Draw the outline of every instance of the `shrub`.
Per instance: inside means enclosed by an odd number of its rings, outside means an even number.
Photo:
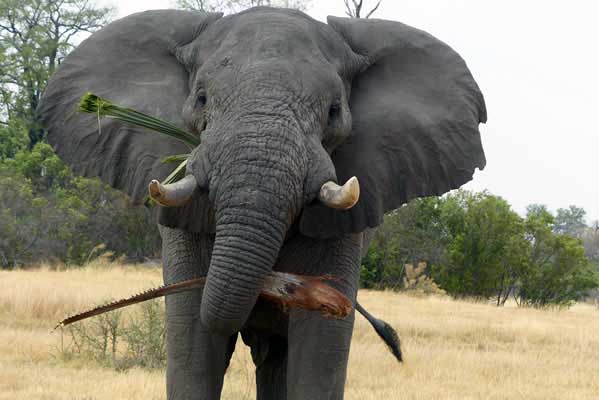
[[[51,147],[44,143],[38,143],[31,152],[21,151],[12,159],[0,160],[0,187],[9,188],[0,192],[0,268],[9,268],[45,260],[58,260],[71,265],[80,265],[88,260],[93,249],[100,244],[105,244],[107,249],[118,256],[125,255],[134,260],[141,261],[146,257],[155,255],[159,248],[160,241],[156,225],[151,222],[150,211],[144,207],[133,207],[126,196],[98,180],[74,177],[66,166],[54,153]]]
[[[138,312],[125,315],[119,310],[100,315],[89,320],[76,323],[65,328],[68,340],[67,346],[64,345],[64,338],[61,334],[61,343],[60,354],[62,359],[66,361],[76,359],[92,359],[99,364],[119,370],[137,367],[150,369],[159,368],[164,368],[166,364],[165,337],[165,314],[163,302],[156,299],[141,304],[138,308]]]

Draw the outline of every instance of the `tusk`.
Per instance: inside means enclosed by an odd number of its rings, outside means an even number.
[[[162,185],[157,179],[151,181],[148,187],[150,197],[159,204],[168,207],[176,207],[185,205],[189,200],[197,187],[197,181],[193,175],[187,175],[181,180],[171,184]]]
[[[319,199],[322,203],[331,208],[345,210],[352,208],[359,200],[360,190],[358,179],[353,175],[342,187],[330,180],[322,185],[319,195]]]

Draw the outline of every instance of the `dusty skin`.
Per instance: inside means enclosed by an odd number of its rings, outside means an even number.
[[[599,310],[588,305],[580,304],[567,311],[545,311],[520,309],[510,306],[500,309],[484,304],[437,298],[419,298],[388,292],[360,291],[359,299],[371,312],[393,324],[400,333],[406,362],[400,366],[387,351],[365,320],[358,317],[351,351],[346,400],[371,399],[595,399],[599,398]],[[66,363],[59,360],[60,334],[50,332],[55,323],[67,313],[82,309],[103,299],[126,295],[161,282],[160,269],[112,266],[100,262],[84,269],[56,272],[44,268],[32,271],[0,272],[0,399],[66,399],[70,400],[113,399],[165,399],[163,371],[130,370],[122,374],[79,360]],[[223,399],[254,399],[253,366],[246,347],[239,343],[226,379]]]

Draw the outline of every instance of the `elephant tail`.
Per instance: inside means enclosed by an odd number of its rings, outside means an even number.
[[[355,308],[372,326],[376,332],[386,345],[390,351],[399,362],[403,362],[402,356],[400,340],[398,335],[394,328],[386,322],[373,316],[357,302],[356,303]]]

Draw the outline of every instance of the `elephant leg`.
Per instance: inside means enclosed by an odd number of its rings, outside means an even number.
[[[290,320],[288,364],[288,400],[343,400],[349,353],[354,321],[354,312],[342,321],[331,321],[302,310],[303,311],[293,311]]]
[[[167,399],[172,400],[181,399],[216,400],[220,398],[225,373],[235,346],[237,334],[229,337],[212,334],[202,327],[200,320],[200,305],[202,294],[201,290],[172,295],[166,298],[166,338],[167,360]],[[160,231],[163,241],[163,272],[165,284],[173,283],[206,275],[209,262],[212,243],[209,238],[193,233],[161,226]]]
[[[277,335],[269,337],[262,336],[252,333],[242,332],[243,341],[251,348],[252,359],[256,367],[256,376],[257,400],[283,400],[287,399],[287,339]]]
[[[288,360],[287,377],[288,400],[343,400],[349,352],[354,322],[354,311],[344,320],[333,320],[325,318],[318,313],[297,309],[291,309],[289,318],[288,339]],[[299,271],[295,268],[295,272],[315,275],[330,274],[343,278],[341,282],[331,282],[355,304],[358,285],[360,255],[362,244],[362,235],[352,235],[344,239],[329,241],[325,252],[313,251],[314,256],[319,258]]]

